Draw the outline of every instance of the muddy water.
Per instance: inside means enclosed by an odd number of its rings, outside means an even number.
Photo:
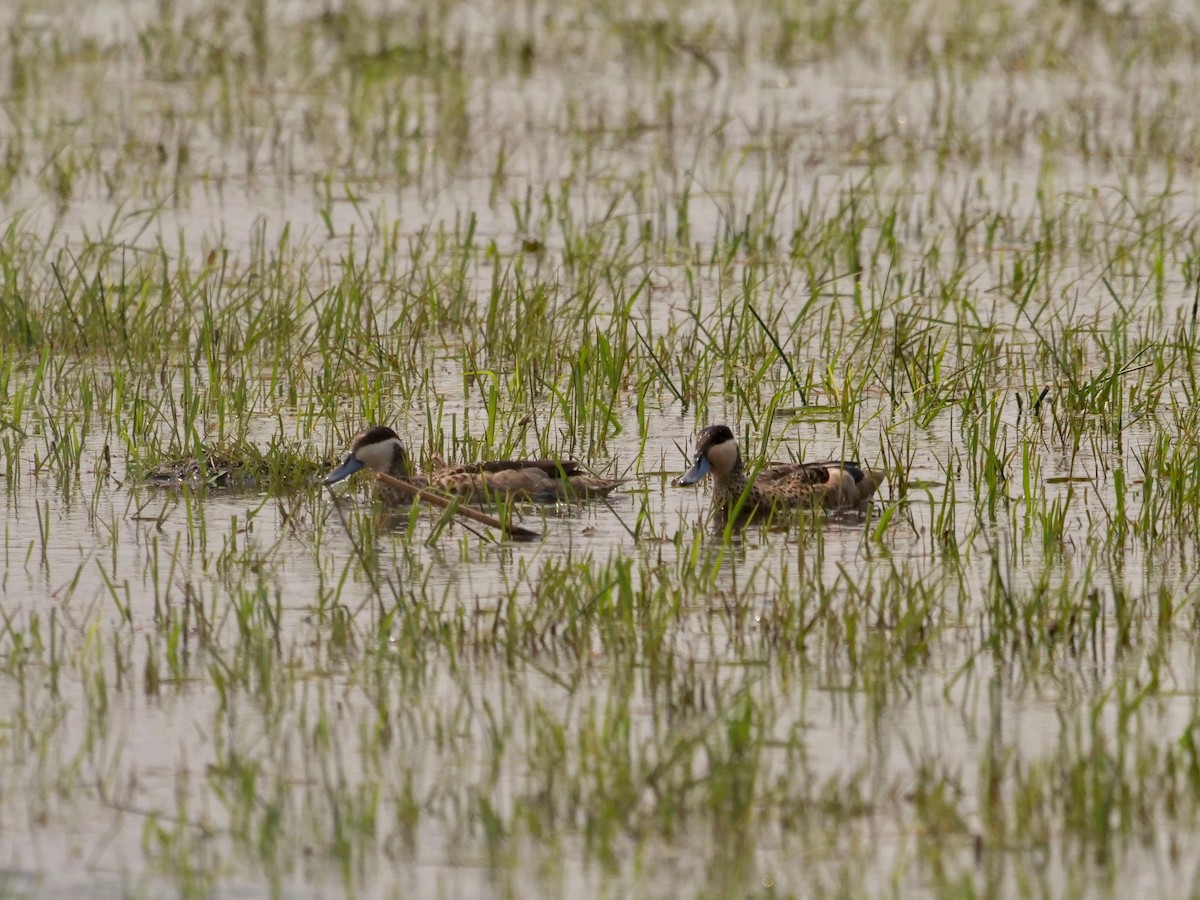
[[[933,875],[908,859],[918,852],[912,791],[932,771],[946,779],[966,820],[952,832],[958,858],[971,859],[970,835],[983,831],[983,762],[991,745],[1033,767],[1080,749],[1071,729],[1093,707],[1097,743],[1112,742],[1128,727],[1105,694],[1152,649],[1165,655],[1167,678],[1138,731],[1180,741],[1194,717],[1195,652],[1185,639],[1119,653],[1115,627],[1104,628],[1094,647],[1029,666],[986,648],[978,634],[997,556],[1013,586],[1071,578],[1092,560],[1090,544],[1115,502],[1108,473],[1129,451],[1105,445],[1041,459],[1048,497],[1072,496],[1063,554],[1050,557],[1004,513],[981,524],[973,486],[960,469],[961,424],[947,411],[913,434],[912,491],[881,544],[871,543],[868,521],[841,517],[821,529],[820,544],[792,533],[750,531],[724,550],[705,527],[706,493],[668,487],[668,477],[683,469],[697,423],[690,412],[660,397],[644,455],[632,397],[609,452],[634,464],[630,486],[606,505],[527,513],[547,534],[541,543],[492,545],[457,526],[428,547],[428,520],[410,541],[385,533],[374,539],[381,574],[440,604],[447,618],[488,619],[515,585],[517,603],[535,603],[536,573],[549,562],[623,556],[672,563],[698,543],[718,569],[713,591],[687,599],[672,625],[677,658],[710,668],[713,683],[742,684],[772,712],[759,778],[793,778],[799,757],[812,784],[855,788],[872,807],[802,828],[765,827],[737,868],[720,836],[684,823],[676,839],[620,840],[615,862],[598,865],[577,822],[567,823],[557,845],[497,855],[455,814],[456,784],[488,783],[494,710],[521,722],[538,706],[560,714],[610,702],[614,664],[598,647],[584,683],[567,692],[568,664],[506,666],[492,657],[458,658],[431,638],[429,656],[384,693],[410,716],[403,759],[381,773],[362,762],[373,698],[351,674],[360,647],[333,647],[322,608],[357,552],[328,495],[314,486],[288,516],[288,501],[253,492],[171,493],[95,474],[105,441],[96,435],[83,447],[83,474],[65,483],[35,467],[42,441],[25,440],[6,492],[3,610],[16,627],[3,642],[13,676],[0,679],[0,703],[13,740],[1,755],[0,863],[19,894],[173,889],[186,863],[221,873],[219,894],[266,895],[262,872],[232,837],[238,816],[216,765],[237,754],[285,772],[293,804],[325,817],[316,786],[331,778],[340,792],[409,775],[424,806],[415,841],[396,850],[390,804],[351,879],[363,893],[474,896],[487,892],[605,892],[651,896],[721,885],[713,860],[755,883],[796,892],[840,883],[839,858],[857,861],[850,889],[871,893],[898,880],[905,890],[930,889]],[[927,80],[895,93],[909,74],[860,59],[781,71],[765,66],[724,74],[711,90],[616,70],[586,86],[559,78],[496,78],[469,99],[479,136],[472,163],[413,189],[370,179],[326,207],[311,183],[323,160],[319,147],[297,157],[302,176],[284,179],[265,157],[256,177],[227,145],[198,141],[197,180],[180,204],[120,227],[111,237],[200,254],[213,245],[244,253],[258,232],[270,240],[288,226],[319,256],[335,259],[377,219],[409,234],[476,216],[477,240],[513,253],[520,244],[507,204],[489,205],[489,160],[501,144],[513,149],[505,197],[567,181],[571,206],[584,220],[602,215],[615,200],[606,183],[653,171],[651,193],[692,185],[691,240],[705,248],[745,211],[766,177],[788,178],[778,217],[785,223],[815,194],[832,197],[867,171],[860,146],[882,122],[898,154],[911,134],[921,156],[906,169],[879,164],[881,191],[908,181],[913,195],[907,241],[944,229],[949,248],[954,215],[967,204],[1018,221],[1036,212],[1039,189],[1064,194],[1118,193],[1122,167],[1064,153],[1050,162],[1035,141],[959,159],[924,158],[938,85]],[[822,657],[818,638],[806,663],[772,658],[755,639],[756,625],[798,598],[780,595],[781,575],[818,565],[825,583],[879,584],[893,567],[937,584],[950,623],[927,657],[877,692],[842,660]],[[1190,822],[1155,821],[1144,843],[1122,847],[1120,869],[1078,862],[1060,844],[1012,850],[1010,864],[1050,872],[1050,884],[1156,891],[1188,880],[1198,837]],[[238,642],[235,602],[256,583],[282,615],[275,627],[278,662],[296,671],[279,697],[270,682],[224,695],[216,684]],[[5,210],[70,242],[134,202],[89,188],[61,208],[31,179],[17,185]],[[1112,621],[1113,583],[1149,594],[1161,582],[1187,594],[1193,566],[1185,557],[1148,561],[1136,550],[1093,571],[1102,618]],[[208,651],[193,630],[179,680],[164,670],[148,688],[150,659],[164,664],[162,610],[180,609],[185,596],[198,598],[222,629]],[[1059,83],[980,78],[964,134],[1002,133],[1013,97],[1035,96],[1052,108]],[[642,116],[649,123],[626,140],[601,140],[584,178],[573,173],[565,107],[573,98],[597,121]],[[1066,259],[1053,273],[1083,318],[1101,328],[1117,312],[1103,284],[1101,259]],[[345,879],[337,864],[318,851],[289,860],[280,879],[288,896],[332,896]],[[779,434],[779,454],[836,455],[847,438],[831,421],[802,419]],[[645,314],[657,329],[680,320],[685,276],[675,260],[651,261],[656,289]],[[884,456],[880,432],[908,414],[873,396],[863,403],[859,444],[868,463]],[[492,779],[498,812],[504,819],[535,777],[511,756]],[[83,28],[118,40],[154,7],[124,3],[111,18],[95,3]],[[451,370],[434,383],[448,414],[483,416],[475,398],[462,398],[462,372]],[[657,723],[654,690],[642,684],[629,705],[634,740],[651,740]],[[20,667],[17,642],[54,636],[62,667]],[[935,536],[948,484],[953,484],[959,558],[950,561]],[[350,576],[335,602],[368,622],[375,602],[362,576]],[[1036,329],[1001,303],[988,316],[1011,329],[1009,346],[1036,346]],[[1191,216],[1198,184],[1174,173],[1167,201],[1176,218]],[[978,255],[965,275],[983,291],[999,280],[1004,261]],[[1176,272],[1167,279],[1163,317],[1172,322],[1192,299]],[[678,136],[656,121],[656,104],[671,87],[681,91]],[[1150,165],[1132,187],[1136,198],[1154,197],[1169,183],[1165,167]],[[1146,420],[1123,430],[1124,449],[1147,447],[1160,425]],[[659,543],[653,556],[629,534],[643,506]],[[398,426],[413,446],[422,445],[421,412],[397,410]],[[317,456],[341,450],[333,424],[306,437]],[[710,417],[738,424],[745,413],[729,398],[713,398]],[[1131,115],[1115,82],[1090,88],[1111,93],[1113,119]],[[31,411],[16,426],[39,435],[53,411]],[[1023,426],[1010,396],[1001,418],[1014,442]],[[763,146],[765,122],[792,141],[786,152]],[[564,243],[551,224],[540,236],[551,259]],[[222,166],[233,173],[219,190],[198,177]],[[614,207],[636,221],[640,202],[625,195]],[[729,145],[745,147],[740,168],[727,172]],[[328,745],[313,738],[322,715],[334,738]],[[695,137],[733,117],[712,142]],[[778,301],[797,310],[805,292]],[[479,264],[481,297],[491,274]],[[299,428],[284,412],[285,437]]]
[[[291,739],[310,691],[338,693],[336,733],[353,748],[371,705],[339,676],[338,658],[307,650],[327,633],[312,612],[317,587],[349,565],[354,544],[333,517],[331,501],[315,490],[309,515],[325,518],[319,552],[314,555],[314,521],[291,528],[265,496],[211,491],[193,498],[190,524],[184,495],[122,483],[97,486],[86,476],[71,493],[31,476],[26,462],[19,494],[10,493],[5,546],[5,607],[9,615],[55,616],[74,659],[58,680],[59,702],[48,701],[44,676],[2,687],[5,707],[66,716],[49,757],[52,771],[82,755],[82,784],[42,806],[46,824],[6,834],[11,869],[53,892],[98,880],[155,890],[154,876],[144,875],[146,818],[176,810],[181,796],[204,797],[204,769],[229,740],[256,754],[265,740]],[[1032,690],[1016,672],[980,654],[977,640],[966,634],[939,641],[936,655],[903,679],[903,689],[876,699],[852,673],[817,661],[800,677],[753,652],[752,691],[787,709],[771,721],[774,738],[804,747],[805,772],[817,784],[859,783],[862,791],[892,790],[931,763],[946,770],[965,797],[978,796],[979,759],[990,736],[1031,761],[1061,753],[1062,709],[1101,690],[1120,663],[1110,635],[1087,667],[1064,657]],[[152,696],[139,689],[156,621],[151,559],[166,572],[172,547],[183,547],[173,578],[161,590],[161,601],[178,609],[186,583],[225,619],[234,592],[212,561],[232,543],[258,548],[268,563],[267,591],[282,598],[284,657],[298,660],[308,687],[287,700],[282,730],[250,692],[226,709],[206,675],[206,653],[193,649],[184,683],[164,685]],[[547,516],[545,541],[490,549],[455,528],[433,548],[382,537],[380,569],[399,581],[418,578],[424,595],[443,601],[444,609],[491,610],[507,586],[551,559],[638,552],[620,519],[630,526],[641,503],[666,535],[695,528],[707,509],[703,492],[664,487],[661,477],[646,475],[607,508],[597,505]],[[439,655],[422,668],[417,735],[435,727],[430,709],[463,707],[461,748],[449,763],[444,752],[412,736],[417,795],[436,796],[451,764],[470,778],[487,757],[488,727],[482,709],[566,708],[607,701],[606,664],[601,653],[586,684],[568,696],[550,672],[509,672],[497,663],[454,662]],[[680,658],[731,669],[717,677],[742,680],[746,642],[728,626],[728,598],[755,620],[798,598],[780,597],[777,575],[814,551],[785,533],[748,532],[722,562],[714,595],[697,597],[679,610],[674,643]],[[519,865],[497,867],[463,848],[444,821],[423,818],[416,853],[394,874],[370,865],[364,884],[398,883],[406,890],[469,896],[503,883],[546,887],[543,877]],[[830,583],[847,569],[866,582],[884,561],[932,576],[941,568],[926,537],[934,528],[930,504],[917,500],[873,564],[865,558],[863,525],[840,517],[824,528],[821,564]],[[604,877],[588,866],[580,838],[566,837],[559,876],[565,889],[661,891],[692,883],[697,871],[685,860],[720,855],[705,834],[695,834],[680,847],[649,848],[650,857],[666,856],[648,870],[624,866]],[[905,838],[855,816],[829,847],[879,845],[873,862],[882,874],[904,857]],[[128,684],[112,694],[97,759],[87,750],[91,701],[85,682],[99,670]],[[760,846],[750,867],[756,876],[791,886],[798,848],[789,837]],[[1166,735],[1183,734],[1194,711],[1192,700],[1178,696],[1159,705],[1153,718]],[[966,598],[947,595],[947,606],[975,607],[987,581],[987,559],[967,563]],[[1155,845],[1133,856],[1130,884],[1155,885]],[[1193,650],[1182,641],[1169,649],[1172,670],[1184,686],[1195,665]],[[669,441],[686,445],[690,425],[662,417],[669,436],[657,444],[668,460],[677,458]],[[776,749],[762,762],[764,778],[785,777],[795,761]],[[366,584],[348,587],[341,602],[361,615],[372,603]],[[654,700],[632,702],[634,732],[652,728]],[[1086,534],[1085,510],[1097,514],[1112,498],[1096,496],[1067,528]],[[837,434],[817,423],[804,444],[836,446]],[[88,782],[113,779],[119,796],[96,797]],[[110,583],[129,606],[132,629],[123,629]],[[317,865],[310,877],[332,889],[337,871]],[[914,475],[934,483],[943,476],[932,463],[916,465]],[[37,509],[52,523],[43,560]],[[340,763],[350,784],[362,776],[352,755]],[[1001,524],[993,533],[996,541],[1025,543]],[[963,542],[974,504],[960,500]],[[507,771],[517,793],[529,776],[517,767]],[[1135,584],[1143,576],[1131,558],[1123,576]],[[810,865],[828,865],[828,856],[810,848]],[[931,445],[918,455],[936,461],[944,451]],[[1175,830],[1173,840],[1192,847],[1195,837]],[[678,551],[668,542],[657,554],[669,561]],[[219,646],[236,645],[229,622]],[[234,877],[229,890],[259,891]],[[298,779],[315,777],[294,757]],[[1117,726],[1106,714],[1100,728],[1115,735]],[[9,760],[9,771],[28,772],[29,764]],[[124,659],[129,671],[114,675],[114,658]],[[134,520],[138,509],[163,524]],[[217,828],[224,819],[219,810],[208,813]],[[936,503],[944,488],[927,489]]]

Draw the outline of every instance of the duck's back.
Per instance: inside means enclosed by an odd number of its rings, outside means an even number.
[[[753,489],[761,501],[795,505],[806,503],[820,503],[829,508],[853,506],[870,497],[884,481],[884,474],[865,469],[854,461],[829,460],[820,462],[790,463],[778,463],[763,468],[756,477]]]
[[[575,461],[543,460],[495,460],[467,465],[445,467],[432,473],[429,478],[430,482],[441,489],[482,499],[490,494],[509,495],[540,501],[607,495],[620,484],[619,480],[601,478],[588,473]]]

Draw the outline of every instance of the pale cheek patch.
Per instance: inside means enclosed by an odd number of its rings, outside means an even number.
[[[734,468],[738,454],[736,442],[729,440],[709,448],[706,455],[715,472],[720,476],[728,475]]]
[[[839,468],[830,470],[832,485],[841,503],[848,504],[854,503],[858,497],[857,485],[851,473],[845,469]]]
[[[396,441],[390,440],[380,443],[370,444],[359,449],[355,455],[366,467],[378,472],[387,472],[390,468]]]

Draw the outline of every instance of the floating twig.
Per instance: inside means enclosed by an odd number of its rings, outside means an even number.
[[[507,537],[524,540],[536,540],[541,538],[542,534],[522,526],[504,522],[471,506],[463,504],[455,498],[450,498],[423,489],[409,482],[382,472],[375,472],[376,477],[380,482],[398,490],[410,497],[414,497],[442,508],[449,508],[453,505],[453,513],[497,529]]]

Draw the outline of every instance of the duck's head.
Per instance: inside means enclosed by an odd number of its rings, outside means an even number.
[[[710,425],[698,432],[693,466],[675,481],[676,486],[684,486],[697,483],[711,472],[719,479],[729,476],[734,470],[740,459],[740,455],[734,434],[727,425]]]
[[[324,484],[329,485],[339,482],[365,467],[374,471],[405,477],[409,475],[409,469],[407,453],[401,440],[394,430],[386,426],[374,426],[358,434],[353,441],[341,465],[324,479]]]

